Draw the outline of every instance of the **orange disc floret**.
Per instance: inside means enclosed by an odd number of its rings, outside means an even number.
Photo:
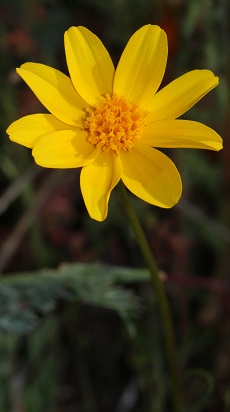
[[[106,94],[98,104],[93,108],[87,108],[88,115],[86,118],[84,123],[85,129],[89,131],[88,141],[96,147],[101,149],[104,152],[108,152],[112,151],[118,154],[122,151],[126,151],[131,149],[135,140],[141,137],[145,124],[145,118],[148,114],[143,109],[136,104],[128,102],[126,98],[115,95]]]

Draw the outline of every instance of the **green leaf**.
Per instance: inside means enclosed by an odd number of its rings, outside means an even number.
[[[121,318],[126,321],[131,331],[131,317],[138,314],[140,309],[140,305],[137,298],[132,291],[121,285],[132,282],[148,280],[148,272],[143,270],[135,269],[110,267],[98,264],[75,264],[73,265],[67,265],[57,270],[53,270],[45,269],[37,272],[23,273],[8,275],[0,281],[0,333],[11,332],[21,334],[30,332],[35,328],[41,316],[43,316],[55,310],[59,301],[75,301],[81,304],[93,305],[116,311]]]

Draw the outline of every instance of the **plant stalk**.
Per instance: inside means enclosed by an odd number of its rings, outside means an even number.
[[[137,217],[128,195],[125,186],[121,180],[118,185],[122,201],[127,215],[134,231],[139,246],[150,272],[152,282],[158,302],[162,321],[162,326],[165,342],[165,347],[168,363],[169,372],[170,376],[171,392],[173,412],[182,412],[182,403],[180,382],[179,377],[177,363],[177,358],[175,340],[173,324],[169,305],[164,286],[159,278],[159,274],[156,263],[142,228]]]

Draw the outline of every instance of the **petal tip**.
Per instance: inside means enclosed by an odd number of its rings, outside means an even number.
[[[72,26],[70,27],[66,30],[64,34],[64,38],[71,32],[75,31],[77,28],[76,26]]]
[[[208,77],[213,80],[213,82],[215,86],[219,84],[219,77],[214,74],[211,70],[207,70],[206,69],[202,70],[202,71],[207,73],[207,77]]]
[[[107,218],[108,212],[104,213],[106,214],[100,215],[97,214],[95,215],[91,213],[87,210],[89,214],[90,217],[98,222],[102,222]]]
[[[219,77],[214,75],[215,74],[211,72],[213,77],[213,81],[214,81],[216,87],[219,83]]]
[[[217,144],[215,148],[213,148],[213,150],[218,152],[219,151],[223,149],[223,140],[220,138],[221,139]]]
[[[18,68],[16,68],[16,73],[21,76],[21,74],[24,72],[22,71],[28,70],[28,64],[30,63],[24,63]]]

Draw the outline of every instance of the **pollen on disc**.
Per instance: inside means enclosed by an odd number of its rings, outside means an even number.
[[[129,151],[132,147],[135,140],[141,137],[145,124],[145,120],[147,113],[140,107],[137,104],[128,102],[125,98],[114,95],[106,94],[94,108],[87,108],[87,116],[84,123],[85,129],[89,132],[88,141],[96,147],[101,149],[104,152],[108,152],[112,151],[117,154],[123,151]]]

